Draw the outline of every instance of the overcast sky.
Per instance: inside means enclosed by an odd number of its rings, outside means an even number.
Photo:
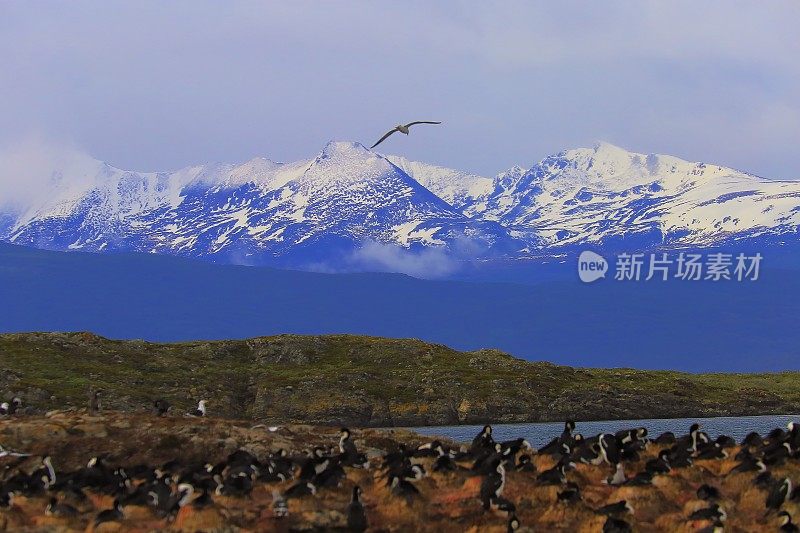
[[[515,164],[528,166],[550,153],[604,139],[634,151],[663,153],[736,167],[769,177],[800,179],[800,1],[615,1],[551,2],[305,1],[268,2],[202,1],[56,2],[0,0],[0,145],[32,138],[73,145],[119,167],[140,170],[166,170],[206,161],[241,161],[257,155],[280,161],[312,157],[329,139],[356,140],[369,145],[396,122],[421,119],[443,120],[443,127],[421,126],[409,137],[393,136],[382,147],[385,152],[491,175]]]

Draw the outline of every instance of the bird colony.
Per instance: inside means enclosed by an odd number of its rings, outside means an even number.
[[[700,531],[707,532],[798,531],[792,519],[800,514],[800,494],[793,483],[800,475],[800,424],[761,435],[753,432],[740,442],[723,435],[712,440],[696,423],[683,435],[648,435],[645,428],[633,428],[612,434],[582,435],[574,422],[566,421],[563,432],[537,451],[523,438],[498,443],[489,424],[468,444],[431,440],[406,430],[273,426],[213,418],[213,401],[184,414],[175,412],[162,400],[155,401],[151,411],[131,414],[87,409],[32,415],[19,399],[9,402],[0,420],[0,531],[108,531],[131,530],[213,531],[217,530],[286,531],[320,530],[349,531]]]

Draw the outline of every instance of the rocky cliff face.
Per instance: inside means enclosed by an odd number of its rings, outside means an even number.
[[[157,344],[140,341],[113,341],[88,333],[34,333],[0,335],[0,388],[8,395],[20,395],[32,411],[43,412],[57,408],[85,406],[89,389],[103,389],[107,408],[130,411],[148,410],[156,398],[168,399],[180,412],[195,406],[198,400],[207,399],[209,412],[216,416],[253,419],[277,423],[309,423],[330,425],[401,426],[542,421],[723,416],[800,412],[800,381],[797,373],[763,374],[690,374],[629,370],[581,369],[523,361],[494,350],[462,352],[412,339],[392,339],[342,335],[320,336],[285,335],[232,341]]]

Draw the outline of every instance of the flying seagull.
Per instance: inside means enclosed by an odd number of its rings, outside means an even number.
[[[435,121],[416,121],[404,125],[400,124],[388,132],[379,139],[375,144],[370,147],[370,150],[374,148],[395,132],[400,132],[408,135],[410,127],[417,124],[441,124],[441,122]]]

